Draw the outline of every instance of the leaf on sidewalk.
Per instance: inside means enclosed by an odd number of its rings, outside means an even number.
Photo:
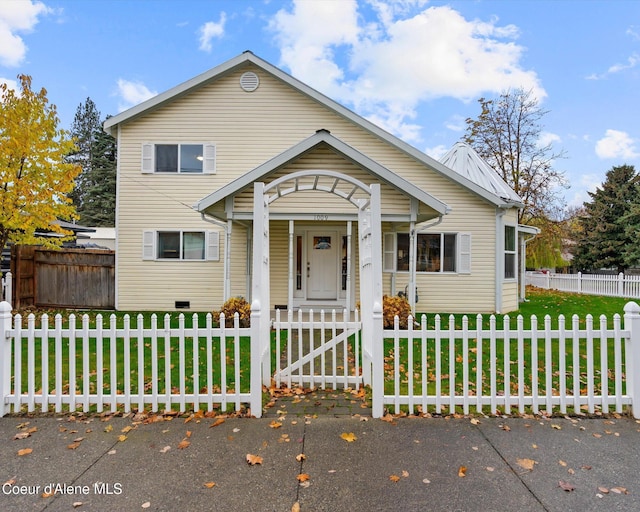
[[[252,465],[262,464],[263,462],[263,458],[257,455],[251,454],[247,454],[246,456],[246,460],[248,464],[254,466]]]
[[[190,446],[190,441],[188,441],[185,437],[178,445],[178,449],[185,449]]]
[[[400,477],[399,476],[394,474],[395,475],[391,475],[389,478],[392,482],[397,483],[400,479]]]
[[[575,490],[575,486],[565,481],[561,480],[559,480],[558,485],[561,488],[565,491],[568,492]]]
[[[211,424],[209,428],[213,428],[218,426],[224,423],[226,419],[222,418],[218,418]]]
[[[354,442],[356,439],[357,441],[357,435],[356,437],[354,433],[351,432],[349,433],[344,432],[346,433],[342,433],[340,437],[347,442]]]
[[[305,473],[304,473],[297,475],[297,477],[296,477],[299,482],[305,482],[309,480],[310,479],[310,475]]]
[[[202,485],[207,488],[212,488],[216,485],[214,481],[213,483],[211,480],[211,482],[207,482]]]
[[[462,478],[466,477],[467,469],[467,467],[465,466],[460,466],[458,472],[458,476]]]
[[[516,458],[516,463],[521,467],[526,470],[531,471],[533,470],[534,466],[537,462],[531,459],[525,458]]]
[[[18,451],[18,456],[22,456],[30,454],[33,450],[30,448],[25,448]]]

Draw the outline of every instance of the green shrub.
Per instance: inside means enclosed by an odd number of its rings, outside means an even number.
[[[218,322],[221,313],[225,314],[225,327],[233,327],[234,317],[235,313],[237,312],[239,316],[239,321],[240,327],[249,327],[250,325],[251,308],[249,303],[242,297],[234,297],[229,299],[225,302],[220,310],[213,312],[214,320]]]

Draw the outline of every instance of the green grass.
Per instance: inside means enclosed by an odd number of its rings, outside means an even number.
[[[522,304],[519,310],[509,314],[512,337],[517,329],[517,317],[522,314],[524,330],[531,329],[531,316],[535,314],[540,338],[536,343],[526,336],[520,344],[516,338],[506,343],[501,339],[496,340],[493,354],[489,340],[486,336],[479,343],[473,331],[476,327],[476,315],[468,315],[470,334],[466,354],[463,348],[463,341],[460,337],[451,342],[445,333],[440,343],[441,373],[440,380],[441,394],[449,394],[451,385],[450,376],[455,374],[454,392],[459,395],[463,393],[462,385],[463,361],[466,356],[471,392],[475,394],[478,369],[482,368],[482,393],[487,396],[490,392],[490,382],[489,371],[492,359],[496,364],[498,390],[509,380],[509,391],[513,396],[518,394],[518,383],[521,378],[524,393],[529,395],[534,384],[533,376],[538,373],[540,378],[536,383],[540,394],[544,394],[549,384],[553,395],[557,395],[562,382],[559,363],[562,352],[566,360],[566,374],[563,382],[567,390],[573,390],[574,383],[573,374],[579,376],[581,394],[585,394],[590,377],[596,394],[600,393],[605,382],[599,370],[601,358],[605,353],[607,360],[607,389],[610,394],[615,391],[614,368],[615,347],[611,339],[603,349],[597,335],[590,346],[583,335],[575,346],[572,339],[567,339],[562,351],[558,337],[551,337],[547,345],[544,338],[544,316],[549,315],[552,320],[551,329],[557,329],[559,316],[564,315],[566,328],[571,328],[573,314],[580,317],[579,328],[585,329],[587,315],[592,314],[594,330],[599,330],[601,314],[607,316],[607,329],[613,328],[613,317],[617,314],[623,317],[626,299],[564,293],[533,289],[528,289],[528,302]],[[407,340],[402,340],[398,348],[400,355],[397,365],[392,356],[397,352],[393,340],[386,338],[385,343],[385,372],[386,378],[385,393],[393,393],[396,370],[400,371],[400,393],[407,393],[410,378],[416,391],[422,390],[422,343],[419,338],[412,342],[413,360],[409,361],[409,346]],[[437,378],[435,370],[436,362],[436,343],[434,338],[427,340],[426,358],[428,363],[427,384],[429,394],[435,394]],[[441,313],[441,329],[448,330],[450,314]],[[496,315],[496,328],[498,332],[505,328],[504,315]],[[591,377],[587,368],[587,356],[591,353],[595,366]],[[464,314],[453,315],[456,329],[461,329]],[[482,315],[482,329],[489,329],[490,315]],[[435,322],[435,314],[429,314],[427,325],[431,330]],[[519,354],[524,361],[524,368],[518,367]],[[551,375],[551,382],[547,383],[546,376]],[[577,357],[577,366],[574,362],[574,352]],[[534,365],[539,372],[531,372]],[[509,351],[508,361],[504,354]]]
[[[529,329],[531,315],[537,315],[539,331],[544,332],[544,317],[549,314],[556,329],[559,315],[564,315],[569,328],[572,315],[579,315],[581,330],[585,325],[586,314],[594,315],[594,328],[599,328],[599,315],[606,315],[610,329],[614,314],[622,314],[626,299],[564,293],[534,289],[527,289],[528,302],[523,303],[518,311],[509,314],[511,330],[516,330],[518,314],[523,316],[525,329]],[[178,338],[170,338],[167,351],[164,338],[160,337],[157,343],[158,365],[155,383],[160,394],[166,393],[166,369],[170,369],[170,391],[190,393],[194,391],[194,350],[198,353],[199,387],[203,391],[207,385],[207,348],[205,339],[188,339],[184,340],[184,356],[181,363]],[[493,358],[498,370],[498,386],[510,375],[512,391],[515,395],[519,368],[515,363],[519,351],[516,339],[506,344],[499,339],[492,356],[487,338],[478,346],[472,335],[467,352],[470,383],[475,383],[480,361],[482,365],[483,380],[488,387],[488,372]],[[530,391],[534,355],[543,376],[547,367],[551,368],[553,393],[560,387],[559,363],[559,339],[551,340],[552,357],[547,361],[544,341],[540,341],[536,351],[532,350],[531,340],[524,339],[522,346],[525,364],[524,373],[525,391]],[[114,385],[120,394],[124,388],[125,378],[124,355],[126,341],[121,337],[116,340],[114,356],[112,361],[110,340],[104,340],[101,353],[105,370],[102,375],[103,394],[108,395]],[[444,336],[441,342],[441,393],[449,393],[451,369],[456,377],[456,392],[460,394],[463,355],[461,339],[454,340],[452,347]],[[215,339],[212,345],[213,387],[215,393],[222,387],[221,368],[226,367],[226,389],[235,389],[237,383],[234,369],[235,345],[229,337],[222,357],[219,340]],[[413,341],[413,359],[409,362],[407,340],[401,341],[399,369],[401,377],[401,389],[406,392],[409,379],[413,379],[414,390],[419,391],[422,385],[420,372],[422,363],[421,340],[417,339]],[[56,381],[54,372],[56,357],[61,359],[65,376],[71,363],[69,355],[69,339],[62,339],[57,354],[52,332],[46,355],[49,363],[48,391],[55,389]],[[240,392],[249,392],[250,373],[249,337],[240,338]],[[395,350],[392,339],[387,338],[384,345],[385,353],[386,392],[391,393],[396,368],[391,358]],[[89,338],[87,350],[91,354],[88,372],[91,393],[96,393],[98,384],[96,338]],[[131,363],[128,374],[132,394],[138,393],[138,348],[136,339],[132,338],[130,344]],[[108,331],[111,317],[115,318],[117,327],[122,329],[125,312],[110,312],[88,311],[90,328],[95,328],[98,314],[103,316],[103,328]],[[35,372],[34,389],[39,390],[43,388],[41,342],[37,338],[32,346]],[[82,338],[76,338],[75,375],[76,391],[82,391],[85,373],[82,356]],[[436,379],[434,368],[436,357],[434,340],[428,340],[427,360],[429,365],[427,376],[429,393],[435,393]],[[144,373],[143,386],[149,389],[153,387],[151,355],[151,339],[147,337],[144,341]],[[84,312],[61,311],[45,311],[49,316],[49,328],[53,331],[55,314],[60,314],[64,328],[68,326],[70,315],[75,313],[77,326],[81,326]],[[578,348],[578,360],[580,367],[574,370],[581,376],[582,386],[586,386],[586,367],[587,341],[581,338]],[[22,378],[21,388],[23,393],[27,392],[27,368],[29,364],[29,349],[27,341],[23,339],[21,354]],[[573,358],[574,349],[569,339],[564,351],[567,362],[566,387],[572,390]],[[138,314],[142,315],[144,327],[150,328],[152,312],[130,313],[131,329],[135,333]],[[593,357],[598,367],[601,356],[600,340],[596,339],[593,345]],[[171,312],[167,317],[172,328],[178,327],[180,312]],[[613,366],[614,356],[613,347],[610,343],[606,348],[609,369]],[[597,391],[602,385],[601,376],[596,372],[592,380]],[[441,313],[442,329],[448,328],[449,313]],[[185,327],[191,328],[193,313],[184,314]],[[166,313],[157,313],[159,331],[164,324]],[[461,328],[463,315],[454,315],[456,329]],[[468,316],[470,329],[475,329],[476,315],[472,314]],[[503,329],[503,316],[496,316],[497,329]],[[428,327],[433,328],[435,314],[428,314]],[[490,315],[482,315],[483,327],[488,328]],[[36,312],[36,326],[40,327],[42,310]],[[505,350],[509,350],[511,363],[505,367]],[[541,393],[546,389],[544,378],[538,384]],[[113,383],[111,373],[114,363],[117,370]],[[608,383],[609,392],[613,392],[614,386],[612,378]],[[205,313],[199,313],[200,325],[204,324]],[[67,381],[62,383],[65,393],[71,384]],[[286,339],[282,339],[282,350],[286,350]],[[482,352],[482,359],[478,359],[478,347]],[[23,324],[26,329],[27,319],[24,313]],[[275,345],[271,352],[275,356]]]

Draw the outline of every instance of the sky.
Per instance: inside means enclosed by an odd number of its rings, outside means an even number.
[[[438,160],[465,132],[465,120],[480,116],[479,98],[493,99],[509,89],[521,88],[532,93],[544,113],[539,144],[552,143],[553,153],[565,153],[553,166],[564,174],[568,187],[561,191],[568,206],[581,206],[614,166],[628,164],[640,171],[640,0],[627,0],[351,0],[0,0],[0,81],[15,87],[19,73],[32,76],[34,91],[45,87],[49,101],[56,105],[62,128],[70,129],[78,106],[91,97],[103,117],[114,115],[249,50]]]

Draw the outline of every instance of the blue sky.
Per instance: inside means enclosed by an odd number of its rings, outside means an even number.
[[[583,203],[613,165],[631,164],[640,172],[640,2],[633,0],[469,0],[448,2],[419,0],[299,0],[295,1],[205,0],[0,0],[0,81],[15,83],[18,73],[32,75],[34,88],[46,87],[49,100],[57,105],[62,127],[70,128],[77,107],[89,96],[104,116],[114,114],[187,80],[248,49],[429,154],[437,159],[464,135],[465,118],[479,116],[478,97],[493,98],[508,88],[523,87],[534,92],[544,110],[542,142],[553,142],[554,151],[567,154],[554,165],[563,172],[570,186],[563,194],[569,206]]]

